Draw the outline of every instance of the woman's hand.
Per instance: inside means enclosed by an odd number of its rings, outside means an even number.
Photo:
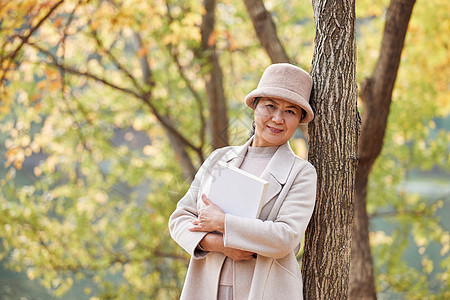
[[[242,250],[234,249],[235,248],[224,247],[223,240],[223,236],[219,234],[209,233],[199,242],[201,246],[205,251],[216,252],[220,252],[229,257],[235,261],[239,261],[248,260],[254,258],[254,253]]]
[[[206,206],[198,211],[198,218],[191,223],[195,226],[189,228],[190,231],[198,232],[209,232],[218,231],[224,234],[224,229],[225,215],[219,206],[210,201],[204,193],[202,199]]]
[[[254,253],[242,250],[240,250],[232,248],[224,247],[222,251],[222,253],[228,257],[229,257],[235,261],[241,261],[250,260],[254,258],[253,253],[254,255]]]

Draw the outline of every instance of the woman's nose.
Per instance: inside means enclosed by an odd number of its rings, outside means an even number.
[[[279,123],[283,122],[283,115],[282,111],[278,110],[276,110],[273,115],[272,118],[273,121],[277,123]]]

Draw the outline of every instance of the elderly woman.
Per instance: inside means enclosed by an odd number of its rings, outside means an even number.
[[[263,74],[257,88],[247,95],[245,102],[254,112],[254,134],[244,145],[227,147],[216,150],[208,157],[199,170],[187,193],[179,202],[169,221],[170,232],[173,239],[192,256],[183,289],[181,299],[210,300],[284,299],[293,300],[303,299],[302,277],[296,257],[305,231],[314,208],[316,188],[316,172],[311,164],[295,155],[288,142],[295,132],[299,124],[305,124],[312,120],[314,115],[309,103],[312,80],[308,73],[294,65],[282,63],[269,66]],[[212,171],[217,162],[224,162],[229,165],[237,167],[269,182],[268,190],[263,201],[261,211],[257,219],[244,218],[225,213],[205,195],[212,177]]]

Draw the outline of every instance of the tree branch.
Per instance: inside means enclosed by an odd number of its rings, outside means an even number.
[[[184,69],[180,62],[179,58],[178,51],[175,47],[170,44],[166,45],[169,53],[177,66],[179,73],[189,89],[197,103],[199,111],[199,116],[201,123],[200,131],[200,135],[201,143],[199,148],[202,149],[204,145],[205,141],[205,135],[206,121],[204,115],[204,108],[202,99],[199,94],[194,88],[191,82],[187,77],[185,73]],[[170,6],[166,1],[167,12],[169,20],[169,23],[172,23],[174,19],[171,14],[171,10]],[[202,156],[201,161],[204,160]]]
[[[97,45],[102,52],[106,53],[106,54],[116,67],[126,75],[132,82],[134,86],[140,90],[142,90],[142,89],[136,79],[118,60],[111,52],[110,50],[105,47],[99,36],[97,31],[90,25],[91,33],[97,44]]]
[[[6,77],[7,70],[9,70],[11,66],[12,61],[15,59],[19,52],[25,44],[27,44],[29,39],[39,28],[51,15],[64,1],[65,0],[61,0],[58,2],[50,8],[49,12],[34,26],[26,36],[18,36],[22,41],[19,45],[14,51],[2,58],[0,62],[0,66],[3,65],[4,60],[9,60],[5,68],[1,68],[6,71],[4,71],[0,80],[0,85],[2,85]]]
[[[200,133],[201,143],[199,147],[199,148],[203,148],[205,141],[205,134],[206,122],[203,111],[204,111],[203,101],[198,93],[194,88],[191,82],[187,77],[185,73],[184,69],[179,60],[178,54],[176,50],[172,47],[168,45],[169,51],[176,65],[183,80],[194,97],[198,106],[200,122],[201,122],[200,127]]]
[[[266,51],[273,64],[274,63],[291,62],[282,44],[278,37],[276,28],[275,24],[272,19],[270,12],[266,9],[262,0],[244,0],[244,2],[255,30],[257,36],[261,44]]]
[[[144,91],[142,99],[152,111],[160,122],[164,125],[168,132],[169,138],[175,150],[177,157],[185,171],[185,178],[191,178],[195,175],[196,169],[193,165],[189,156],[184,147],[188,146],[196,152],[200,159],[203,159],[202,149],[195,146],[184,137],[181,133],[176,130],[170,117],[168,114],[162,115],[153,104],[150,100],[151,91],[150,89],[146,92]],[[144,81],[148,88],[154,86],[154,82],[151,69],[150,68],[148,57],[146,53],[140,57],[141,66],[143,73]],[[143,47],[142,39],[137,32],[133,32],[139,48]]]
[[[149,63],[149,60],[146,52],[138,58],[140,62],[143,75],[143,79],[146,85],[150,87],[154,86],[154,83]],[[138,47],[141,48],[143,47],[142,37],[138,33],[134,31],[133,35],[138,44]]]
[[[361,136],[359,147],[359,155],[360,165],[358,169],[364,168],[368,172],[381,151],[391,103],[392,95],[399,67],[406,34],[409,22],[415,2],[415,0],[392,0],[387,12],[380,54],[375,69],[371,77],[366,79],[361,85],[360,97],[363,105],[363,110]]]
[[[57,8],[59,6],[65,1],[61,0],[55,4],[49,11],[38,23],[35,27],[33,27],[27,35],[23,37],[21,37],[22,41],[18,47],[11,53],[4,58],[7,59],[14,59],[23,46],[27,43],[29,39],[39,28],[51,15]]]
[[[95,81],[100,82],[116,90],[133,96],[143,101],[151,110],[163,127],[171,134],[182,144],[194,150],[201,159],[203,156],[201,148],[197,147],[185,138],[174,126],[168,116],[162,116],[149,99],[149,92],[144,92],[140,94],[128,88],[122,87],[92,73],[86,71],[84,72],[73,67],[61,64],[56,56],[47,50],[34,43],[27,43],[31,46],[48,56],[52,60],[51,64],[64,71],[71,74],[86,77]],[[195,169],[192,164],[187,163],[188,177],[191,177],[194,172],[195,175]],[[150,71],[149,67],[147,71]]]
[[[121,87],[107,80],[89,72],[85,71],[80,71],[73,67],[65,65],[59,62],[57,57],[49,51],[45,49],[34,43],[27,43],[31,46],[46,55],[52,60],[51,65],[53,65],[60,69],[64,70],[64,71],[74,75],[83,76],[98,82],[100,82],[114,89],[124,93],[132,95],[137,98],[141,99],[143,97],[134,91],[124,87]]]
[[[427,203],[426,207],[426,208],[422,208],[420,208],[417,210],[406,209],[402,209],[390,211],[376,211],[368,215],[369,219],[380,217],[395,217],[399,215],[409,215],[421,217],[424,216],[433,217],[433,213],[431,213],[426,209],[428,206],[429,207],[438,202],[442,200],[438,199],[437,199],[435,200]]]
[[[161,115],[157,110],[155,106],[150,102],[148,98],[142,97],[140,97],[150,108],[157,118],[163,125],[166,129],[177,137],[181,142],[195,151],[200,155],[201,151],[202,150],[198,147],[197,147],[190,142],[175,129],[171,123],[170,119],[166,116]]]

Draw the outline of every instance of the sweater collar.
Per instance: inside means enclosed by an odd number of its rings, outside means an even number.
[[[294,163],[295,159],[295,155],[290,146],[288,141],[286,143],[280,146],[275,153],[272,158],[269,162],[265,170],[262,175],[267,172],[271,174],[280,184],[285,184]],[[236,147],[232,147],[230,151],[227,153],[226,162],[233,166],[238,167],[241,165],[247,152],[248,148],[251,144],[253,140],[252,136],[244,145]]]

